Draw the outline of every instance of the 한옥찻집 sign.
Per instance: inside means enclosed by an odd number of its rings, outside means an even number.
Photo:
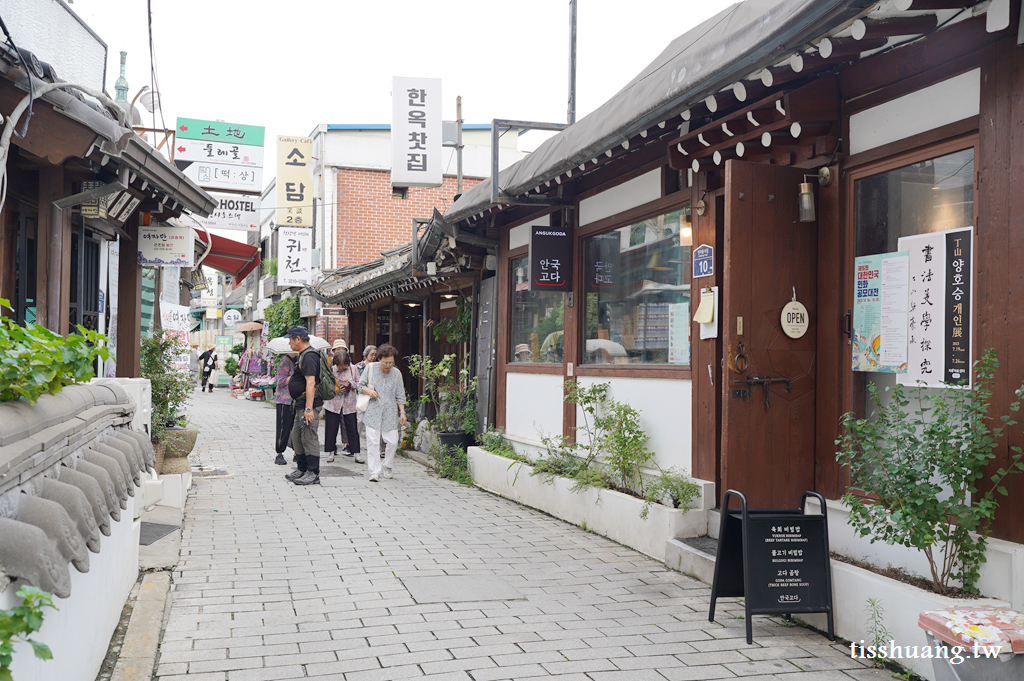
[[[394,77],[392,89],[393,107],[391,185],[398,187],[438,187],[442,185],[443,177],[441,160],[442,142],[441,97],[441,79]]]

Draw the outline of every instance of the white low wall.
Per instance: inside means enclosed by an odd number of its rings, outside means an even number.
[[[476,485],[486,490],[567,521],[614,540],[661,561],[665,560],[667,540],[705,534],[707,522],[705,510],[673,509],[657,504],[652,505],[647,520],[639,518],[643,502],[631,496],[610,490],[589,488],[577,493],[571,491],[574,481],[556,477],[549,485],[542,476],[531,476],[531,467],[504,457],[497,456],[478,447],[468,449],[470,472]]]
[[[58,610],[45,609],[43,628],[31,638],[50,646],[54,659],[46,661],[35,658],[31,647],[24,643],[16,645],[11,670],[15,681],[95,681],[128,595],[138,576],[140,521],[133,519],[133,513],[127,510],[122,512],[120,522],[111,521],[111,535],[102,537],[100,554],[89,553],[90,567],[88,573],[80,573],[71,566],[71,598],[54,600]],[[0,596],[0,607],[5,610],[20,604],[22,600],[15,595],[22,584],[18,581],[10,585]],[[141,490],[136,490],[136,496],[128,502],[142,504]]]
[[[845,563],[832,560],[834,623],[836,635],[851,641],[871,643],[871,636],[868,631],[866,605],[869,598],[877,600],[883,609],[885,624],[896,646],[927,646],[926,634],[917,624],[919,615],[922,611],[964,606],[993,605],[1009,608],[1008,602],[994,599],[966,600],[944,597]],[[930,681],[936,681],[931,659],[904,659],[896,661]],[[823,631],[827,631],[827,620],[825,614],[805,614],[797,616]]]
[[[517,442],[531,456],[543,451],[542,436],[561,436],[563,428],[563,376],[554,374],[535,374],[510,372],[506,374],[505,428],[507,436]]]

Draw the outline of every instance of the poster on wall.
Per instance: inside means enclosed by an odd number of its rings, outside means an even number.
[[[171,366],[175,369],[187,372],[188,368],[190,337],[189,333],[192,323],[191,308],[161,300],[159,302],[162,327],[167,334],[175,337],[184,344],[185,350],[182,354],[173,356],[170,361]]]
[[[668,304],[669,330],[668,363],[673,364],[681,364],[686,365],[690,364],[691,327],[690,320],[690,302],[685,302]]]
[[[909,254],[903,250],[898,252],[865,256],[855,258],[855,293],[853,315],[853,343],[852,368],[857,371],[904,374],[907,370],[909,267]]]
[[[971,345],[970,339],[972,260],[972,227],[901,238],[898,247],[909,252],[908,371],[899,377],[899,382],[906,385],[922,385],[928,387],[947,387],[961,384],[970,385]]]
[[[118,332],[117,324],[119,308],[118,283],[119,273],[119,254],[121,242],[117,241],[108,242],[108,269],[107,273],[108,281],[108,296],[107,305],[109,309],[109,319],[107,331],[108,340],[107,345],[111,356],[105,361],[104,372],[105,377],[116,377],[117,336]]]

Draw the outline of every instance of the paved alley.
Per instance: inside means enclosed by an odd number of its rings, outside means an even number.
[[[197,450],[204,466],[226,470],[227,477],[196,478],[186,510],[180,561],[173,575],[173,603],[156,672],[161,681],[272,681],[303,678],[366,681],[414,678],[486,681],[554,676],[565,681],[745,679],[799,681],[846,681],[890,678],[891,672],[869,669],[850,659],[846,649],[809,630],[757,617],[754,646],[745,645],[742,609],[731,599],[720,602],[718,623],[707,622],[709,588],[641,554],[579,528],[489,494],[434,477],[420,465],[399,457],[394,479],[372,484],[350,458],[322,467],[358,471],[358,477],[323,476],[324,485],[299,488],[282,479],[289,468],[272,464],[274,415],[271,406],[234,399],[221,392],[197,395],[192,419],[201,432]],[[430,599],[427,577],[473,576],[454,592]],[[495,600],[478,600],[480,587]]]

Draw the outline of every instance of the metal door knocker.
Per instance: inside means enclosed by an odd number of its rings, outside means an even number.
[[[744,352],[744,346],[743,342],[738,342],[738,353],[735,358],[734,363],[737,373],[745,373],[749,367],[749,361]]]

